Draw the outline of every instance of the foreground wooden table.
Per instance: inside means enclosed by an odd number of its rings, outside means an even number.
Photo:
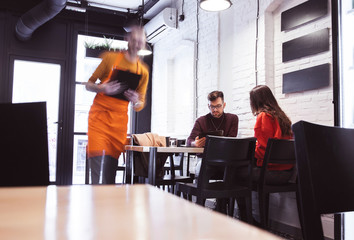
[[[123,186],[107,185],[96,186],[88,185],[76,185],[61,187],[52,186],[46,187],[8,188],[0,188],[0,239],[7,239],[81,239],[85,240],[94,239],[153,239],[184,239],[239,239],[256,240],[278,239],[277,237],[247,224],[193,204],[149,185],[127,185]]]
[[[204,148],[189,147],[162,147],[144,146],[140,146],[128,145],[124,147],[127,152],[126,175],[125,183],[129,184],[133,182],[132,179],[133,174],[132,172],[133,168],[133,164],[134,152],[149,153],[149,160],[148,179],[148,183],[152,185],[157,185],[155,184],[156,178],[156,158],[158,153],[165,153],[172,154],[176,153],[199,154],[203,153]]]

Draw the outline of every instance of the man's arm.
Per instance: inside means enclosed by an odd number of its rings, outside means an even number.
[[[199,139],[198,135],[203,132],[203,123],[202,118],[198,118],[195,123],[190,135],[187,140],[187,146],[202,147],[204,147],[206,139],[205,137]]]
[[[189,136],[187,139],[187,146],[192,146],[192,142],[196,141],[195,140],[195,139],[201,131],[199,121],[198,123],[198,119],[197,119]]]
[[[226,137],[237,137],[238,131],[238,126],[239,120],[237,115],[231,115],[232,117],[231,121],[228,124],[228,128],[230,128],[226,131],[227,133]]]

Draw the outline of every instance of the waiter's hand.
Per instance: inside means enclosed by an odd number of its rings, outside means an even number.
[[[195,139],[194,144],[195,147],[203,147],[205,146],[206,138],[207,137],[204,137],[200,139],[199,140],[199,136],[198,135]]]
[[[121,93],[124,89],[126,89],[125,85],[116,81],[110,81],[112,82],[103,83],[99,85],[101,92],[102,92],[107,95],[113,95]]]
[[[124,96],[130,101],[131,101],[134,106],[134,108],[136,108],[141,107],[137,105],[143,104],[139,101],[139,93],[133,90],[129,89],[124,92]]]

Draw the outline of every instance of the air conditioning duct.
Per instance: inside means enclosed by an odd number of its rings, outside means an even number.
[[[26,41],[30,39],[34,31],[48,21],[57,15],[66,5],[66,0],[44,0],[33,8],[21,16],[16,25],[15,32],[18,39],[22,41]]]
[[[174,8],[166,8],[163,10],[154,17],[147,23],[146,23],[144,27],[147,34],[147,41],[152,44],[155,43],[165,36],[168,33],[172,30],[177,28],[177,10]]]

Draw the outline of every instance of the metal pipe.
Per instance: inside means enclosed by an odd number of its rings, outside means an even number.
[[[21,16],[16,25],[16,30],[15,28],[16,35],[19,40],[26,41],[30,39],[34,31],[39,27],[54,17],[64,8],[66,4],[66,0],[43,0],[42,2]]]

